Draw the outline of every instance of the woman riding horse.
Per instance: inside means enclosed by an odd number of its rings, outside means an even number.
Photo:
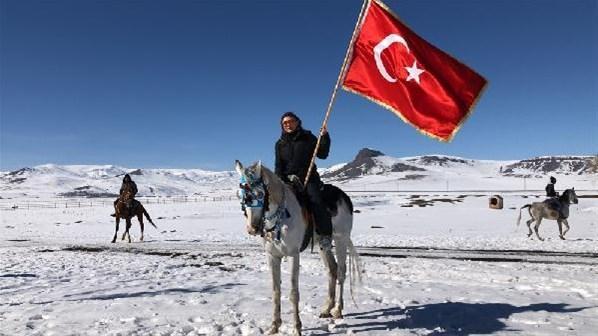
[[[119,193],[119,198],[114,201],[115,208],[120,199],[126,196],[126,199],[122,199],[130,210],[133,206],[133,202],[134,198],[138,191],[136,183],[132,180],[129,174],[125,174],[122,183]],[[115,218],[116,214],[114,213],[110,215]]]
[[[311,158],[316,146],[317,139],[310,131],[303,129],[299,117],[292,112],[287,112],[282,115],[280,120],[282,131],[280,138],[276,143],[275,148],[275,174],[284,181],[288,183],[291,176],[295,176],[304,182],[307,175]],[[331,250],[332,225],[330,215],[326,208],[322,195],[322,183],[318,174],[315,165],[311,172],[309,180],[305,187],[305,191],[309,200],[309,205],[314,217],[316,233],[320,236],[319,241],[320,248],[324,250]],[[319,149],[316,154],[319,159],[326,159],[328,156],[331,142],[330,137],[325,127],[324,127]]]
[[[274,173],[259,163],[246,168],[237,160],[235,168],[241,177],[239,195],[243,212],[246,218],[246,226],[248,234],[262,236],[271,272],[273,294],[272,298],[273,306],[272,325],[268,334],[278,333],[281,323],[281,262],[283,257],[291,257],[291,294],[289,298],[293,306],[294,326],[294,335],[300,335],[302,326],[299,314],[299,262],[305,234],[309,227],[308,220],[291,186],[285,183]],[[347,269],[347,257],[349,257],[349,282],[352,289],[353,280],[359,281],[360,267],[359,258],[350,236],[353,223],[353,205],[348,195],[336,187],[327,184],[324,190],[330,213],[335,244],[336,258],[331,250],[320,249],[320,255],[328,272],[328,293],[326,301],[319,317],[342,318],[344,306],[344,285]],[[336,291],[337,281],[339,291]]]

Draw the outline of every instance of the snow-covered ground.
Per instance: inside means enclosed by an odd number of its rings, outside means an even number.
[[[566,241],[559,240],[556,221],[544,221],[539,230],[547,241],[527,238],[525,225],[515,226],[520,205],[540,199],[528,194],[503,193],[505,209],[499,210],[488,209],[488,193],[421,192],[416,195],[404,193],[351,193],[356,208],[353,239],[362,252],[366,247],[414,247],[421,251],[436,250],[436,256],[396,258],[380,256],[361,256],[364,267],[363,282],[357,289],[354,305],[346,292],[345,319],[334,321],[317,317],[325,296],[325,273],[317,254],[302,253],[300,282],[301,296],[300,308],[304,334],[423,335],[594,335],[598,326],[598,198],[580,198],[579,205],[571,205],[570,228]],[[237,201],[148,204],[147,209],[158,226],[157,230],[146,224],[145,243],[138,242],[139,227],[135,219],[131,232],[135,242],[110,244],[115,228],[109,205],[77,208],[21,209],[0,211],[0,335],[260,335],[269,327],[271,313],[269,272],[259,238],[248,236],[244,231],[243,218]],[[542,262],[489,262],[448,258],[455,250],[492,250],[491,255],[545,251],[547,257]],[[288,265],[285,261],[283,279],[283,335],[292,332]],[[560,252],[564,257],[552,260],[548,252]]]

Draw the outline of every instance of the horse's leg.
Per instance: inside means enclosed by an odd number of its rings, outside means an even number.
[[[120,220],[118,212],[117,211],[115,220],[116,222],[116,226],[114,236],[111,242],[111,243],[115,243],[116,241],[117,235],[119,228],[119,224]]]
[[[337,274],[337,264],[335,260],[334,256],[331,250],[320,250],[320,255],[323,261],[328,273],[328,294],[327,298],[320,315],[320,318],[327,318],[333,316],[329,313],[333,307],[335,303]]]
[[[544,239],[540,237],[539,232],[538,230],[542,220],[542,219],[541,215],[536,221],[536,222],[534,226],[534,230],[537,237],[540,241],[544,241]]]
[[[332,309],[331,314],[335,319],[339,319],[343,317],[342,311],[344,308],[344,284],[346,277],[346,270],[347,244],[345,239],[335,239],[335,244],[337,267],[338,286],[339,284],[338,292],[338,296],[336,300],[336,306]]]
[[[131,239],[129,231],[131,226],[131,218],[126,218],[126,228],[124,234],[123,232],[122,240],[125,240],[126,235],[128,238],[128,242],[131,243]]]
[[[121,240],[125,240],[126,235],[128,230],[128,227],[129,219],[127,219],[127,216],[123,216],[125,220],[125,229],[121,237]]]
[[[272,298],[273,305],[273,309],[272,324],[270,329],[267,334],[277,334],[282,323],[281,318],[281,258],[274,256],[270,253],[268,253],[268,261],[271,271],[273,295]]]
[[[144,239],[144,230],[143,213],[141,212],[137,214],[137,217],[140,225],[141,233],[140,241],[143,241]]]
[[[526,221],[526,222],[529,232],[527,236],[530,237],[533,233],[532,229],[531,228],[531,224],[534,220],[532,217],[530,220]]]
[[[299,290],[299,282],[300,254],[298,253],[291,257],[291,285],[292,285],[291,289],[290,300],[293,306],[293,313],[295,325],[293,335],[301,335],[302,323],[300,319],[299,312],[299,301],[300,297]]]
[[[557,221],[559,232],[559,237],[564,240],[563,234],[562,221],[561,219],[557,219]]]
[[[568,232],[570,228],[568,224],[568,220],[567,219],[563,219],[562,222],[565,227],[564,232],[563,230],[562,237],[560,238],[565,239],[565,234]]]

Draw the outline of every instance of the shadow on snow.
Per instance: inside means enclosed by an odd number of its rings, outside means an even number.
[[[498,331],[516,331],[508,328],[503,321],[508,319],[511,315],[519,313],[544,311],[550,313],[569,313],[578,312],[591,307],[569,308],[567,304],[559,303],[540,303],[523,306],[518,306],[502,303],[475,303],[447,302],[409,306],[404,309],[397,307],[346,314],[344,318],[360,320],[359,319],[375,320],[371,322],[353,324],[349,323],[345,326],[355,332],[384,331],[400,328],[405,329],[417,329],[434,330],[429,335],[458,335],[481,334],[491,334]]]

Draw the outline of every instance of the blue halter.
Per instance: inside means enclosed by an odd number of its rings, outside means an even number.
[[[238,196],[241,201],[241,205],[243,210],[246,208],[263,208],[265,203],[265,189],[261,180],[249,182],[245,176],[241,176],[239,186]]]
[[[251,176],[246,177],[243,175],[240,180],[238,195],[241,201],[242,211],[245,213],[246,208],[267,208],[266,201],[266,193],[265,186],[261,179],[251,181]],[[262,236],[266,232],[274,232],[274,236],[276,240],[280,240],[281,221],[291,216],[285,206],[285,198],[283,192],[283,198],[281,203],[274,212],[267,216],[267,209],[262,214],[261,224],[259,230],[262,231]]]

